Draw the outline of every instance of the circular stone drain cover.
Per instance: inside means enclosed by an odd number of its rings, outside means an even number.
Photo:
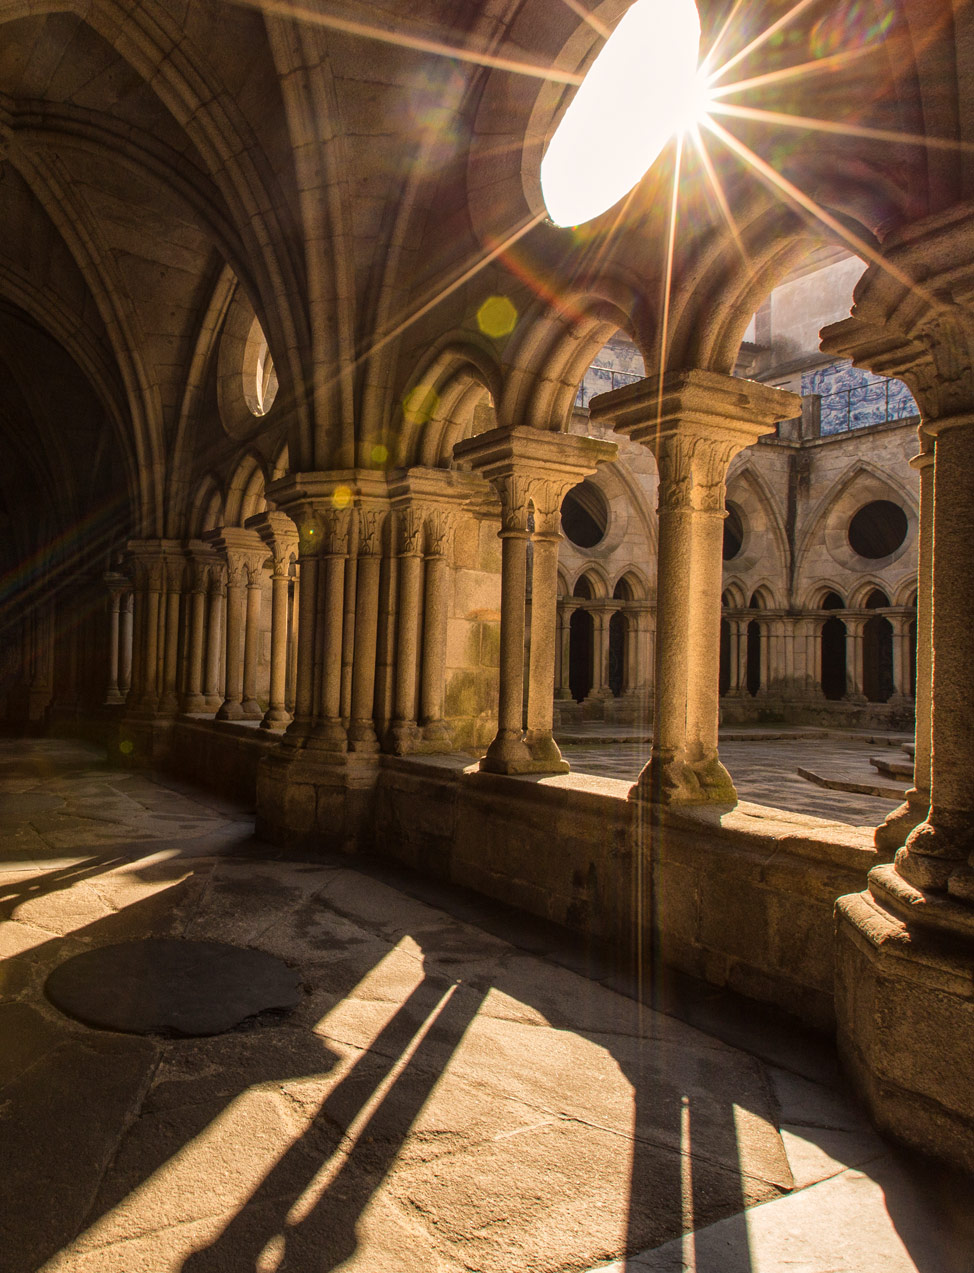
[[[89,1025],[129,1033],[174,1036],[207,1036],[221,1033],[264,1011],[292,1009],[302,998],[298,974],[280,960],[266,953],[214,942],[171,939],[148,939],[98,948],[70,958],[53,970],[44,987],[49,1000],[64,1013]]]

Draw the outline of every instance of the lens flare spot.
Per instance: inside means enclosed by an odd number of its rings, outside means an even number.
[[[517,309],[506,296],[494,295],[484,301],[477,312],[477,320],[480,330],[490,338],[496,339],[508,336],[515,328],[518,317]]]
[[[421,386],[415,387],[408,393],[403,402],[403,414],[406,421],[411,424],[424,424],[430,420],[438,407],[439,399],[434,390]]]
[[[388,448],[380,443],[371,448],[371,457],[372,463],[378,466],[383,466],[388,462],[389,456]]]
[[[333,507],[339,510],[349,507],[352,501],[352,489],[345,485],[339,485],[332,494],[331,499]]]
[[[130,755],[134,750],[134,745],[132,741],[128,739],[124,739],[119,742],[119,751],[124,755]]]

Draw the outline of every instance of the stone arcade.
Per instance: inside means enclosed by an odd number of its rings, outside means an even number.
[[[561,0],[513,0],[505,5],[307,5],[146,0],[0,0],[0,360],[2,364],[0,703],[10,728],[99,737],[115,763],[170,769],[256,805],[259,833],[289,851],[375,853],[788,1013],[831,1033],[878,1126],[905,1145],[974,1171],[974,81],[974,5],[938,0],[798,5],[782,39],[757,38],[783,6],[699,0],[704,50],[717,39],[741,83],[699,152],[687,141],[676,188],[672,146],[619,207],[575,231],[545,221],[538,163],[571,91],[627,5],[605,0],[591,20]],[[825,354],[908,386],[921,417],[856,452],[855,432],[842,439],[834,521],[822,513],[803,546],[769,524],[764,479],[740,457],[770,435],[801,452],[799,395],[740,375],[753,317],[776,286],[822,249],[866,261],[851,316],[821,332]],[[907,800],[873,836],[768,807],[742,806],[719,752],[718,718],[754,719],[769,688],[796,720],[819,721],[831,696],[852,721],[906,721],[916,717],[915,775]],[[588,694],[609,699],[614,676],[654,731],[650,764],[630,792],[572,775],[552,733],[571,693],[572,633],[587,623]],[[658,482],[658,500],[622,574],[598,576],[559,532],[564,501],[624,497],[630,463]],[[585,369],[618,331],[637,347],[648,373],[573,410]],[[843,536],[858,509],[875,503],[903,521],[892,550],[870,552],[871,576]],[[724,560],[727,507],[752,518],[748,562]],[[867,645],[877,631],[889,650],[886,688],[870,689]],[[831,573],[794,596],[800,553],[815,552]],[[843,651],[834,694],[825,671],[837,622]],[[612,665],[614,612],[628,633],[622,671]]]

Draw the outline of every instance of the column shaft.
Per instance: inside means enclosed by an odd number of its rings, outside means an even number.
[[[538,530],[538,524],[541,519],[536,510],[532,575],[532,595],[526,744],[534,760],[551,766],[552,770],[569,770],[552,735],[557,607],[558,534],[556,530]]]
[[[272,576],[271,619],[271,662],[268,707],[261,722],[261,729],[283,729],[290,720],[285,703],[288,650],[288,588],[287,563],[276,562]]]

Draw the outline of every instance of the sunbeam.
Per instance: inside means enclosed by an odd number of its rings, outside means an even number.
[[[766,28],[743,48],[726,61],[718,70],[710,73],[709,77],[712,82],[720,79],[732,68],[771,39],[808,8],[820,0],[800,0],[790,10]]]
[[[579,85],[583,77],[577,73],[560,70],[447,43],[442,41],[398,32],[303,6],[287,0],[234,0],[239,4],[257,9],[265,13],[408,49],[556,83]]]
[[[858,255],[876,266],[921,297],[937,311],[944,307],[935,296],[877,252],[873,247],[786,178],[711,117],[702,122],[712,132],[768,185],[783,194],[839,237]]]
[[[715,83],[715,76],[710,76],[708,82],[708,92],[711,100],[719,100],[731,94],[782,83],[795,79],[806,79],[812,75],[838,70],[869,56],[875,56],[880,50],[876,44],[869,44],[787,67],[781,68],[722,86]]]
[[[840,123],[823,119],[736,105],[720,102],[711,106],[710,113],[763,122],[777,126],[800,128],[835,135],[954,151],[974,151],[974,143],[961,140],[873,128],[844,122]]]

